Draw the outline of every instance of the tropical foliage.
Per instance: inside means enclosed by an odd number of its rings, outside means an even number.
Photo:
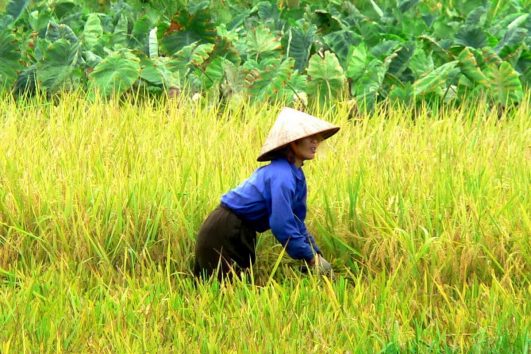
[[[332,96],[342,96],[372,105],[377,101],[387,98],[409,103],[417,100],[460,101],[465,96],[486,96],[494,103],[503,105],[520,102],[531,81],[531,54],[530,49],[531,11],[529,2],[522,0],[509,1],[465,0],[448,6],[444,3],[414,0],[369,0],[355,5],[349,1],[311,1],[307,0],[261,1],[176,1],[172,0],[96,2],[64,0],[9,0],[0,16],[0,85],[20,93],[44,91],[48,94],[79,88],[107,95],[133,90],[157,94],[170,89],[207,94],[224,99],[251,96],[257,99],[279,99],[285,101],[327,100]]]

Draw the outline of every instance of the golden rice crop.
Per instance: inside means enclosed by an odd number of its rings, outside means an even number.
[[[529,101],[500,115],[481,101],[461,108],[434,109],[381,106],[371,113],[353,112],[350,102],[338,102],[330,107],[313,107],[312,113],[341,126],[341,131],[318,152],[318,157],[303,166],[309,185],[307,225],[326,255],[335,265],[337,276],[332,280],[304,276],[297,271],[297,263],[286,258],[270,233],[259,236],[258,259],[251,280],[222,285],[215,283],[194,284],[189,271],[196,232],[207,213],[217,205],[220,195],[246,178],[258,165],[256,155],[281,105],[242,102],[224,106],[185,99],[138,102],[91,102],[73,93],[53,102],[38,99],[17,102],[5,96],[0,103],[0,351],[131,352],[148,351],[253,352],[328,351],[455,351],[514,350],[524,352],[529,349],[529,294],[531,215],[531,128]]]

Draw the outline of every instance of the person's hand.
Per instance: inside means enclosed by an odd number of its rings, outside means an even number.
[[[316,254],[314,258],[310,264],[313,268],[316,273],[320,275],[325,275],[330,277],[333,276],[333,270],[331,264],[322,256],[318,254]]]

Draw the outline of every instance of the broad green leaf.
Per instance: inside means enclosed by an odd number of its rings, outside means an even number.
[[[448,6],[448,11],[450,16],[459,16],[464,17],[479,7],[485,5],[486,1],[484,0],[462,0],[460,1],[455,3],[454,6]]]
[[[458,56],[459,64],[462,73],[468,77],[471,80],[483,86],[488,86],[488,80],[483,73],[479,67],[477,63],[476,59],[474,55],[469,48],[465,48]]]
[[[114,52],[99,63],[90,75],[90,81],[91,87],[96,89],[105,96],[109,96],[114,93],[118,94],[123,92],[130,88],[135,81],[139,78],[140,72],[140,68],[139,59],[128,50],[121,50],[117,52]]]
[[[436,91],[444,86],[449,76],[457,65],[458,61],[452,61],[442,65],[434,70],[430,73],[423,77],[415,81],[413,85],[413,92],[414,96],[417,96]]]
[[[351,81],[351,94],[361,103],[365,105],[369,108],[373,107],[380,92],[384,78],[388,69],[389,61],[383,62],[377,59],[372,59],[367,64],[363,72],[359,78]]]
[[[35,10],[30,13],[28,17],[28,22],[30,25],[32,30],[36,32],[40,32],[47,27],[48,23],[52,20],[54,16],[50,9],[44,9],[40,10]]]
[[[382,18],[384,16],[383,12],[380,7],[376,4],[374,0],[370,0],[370,2],[373,7],[373,8],[379,17]]]
[[[518,74],[509,63],[504,61],[500,66],[490,65],[485,69],[485,74],[489,81],[489,92],[497,103],[504,105],[514,102],[519,102],[522,100],[523,94],[522,86]]]
[[[216,29],[218,36],[224,39],[229,42],[236,42],[239,38],[238,32],[235,30],[228,30],[226,24],[220,24],[220,25],[216,27]]]
[[[10,86],[17,78],[17,72],[22,69],[22,66],[19,62],[20,58],[20,53],[19,48],[16,42],[16,38],[11,34],[7,32],[0,31],[0,87],[4,85]]]
[[[369,59],[367,49],[363,43],[356,47],[352,47],[349,61],[347,69],[347,77],[355,81],[362,76],[366,69]]]
[[[163,29],[159,27],[160,34],[163,34],[159,42],[159,50],[162,54],[171,55],[188,45],[196,42],[205,43],[213,43],[216,39],[216,25],[214,22],[209,8],[200,7],[202,8],[192,13],[185,11],[179,11],[170,24],[169,28]]]
[[[158,47],[157,29],[153,28],[149,33],[149,39],[148,43],[149,57],[151,58],[155,58],[159,56]]]
[[[244,67],[249,71],[245,79],[250,91],[256,99],[261,99],[272,96],[274,97],[282,94],[289,80],[290,75],[293,71],[294,59],[290,58],[281,62],[279,58],[270,58],[262,60],[260,63],[253,63],[251,68],[247,66],[253,61],[248,61]]]
[[[159,86],[163,86],[167,88],[180,86],[179,77],[179,73],[171,71],[168,65],[169,58],[160,57],[154,57],[156,58],[144,59],[141,64],[142,68],[140,76],[143,79],[155,85]]]
[[[194,43],[183,48],[175,54],[174,58],[178,61],[185,65],[190,65],[199,66],[203,64],[207,60],[214,48],[214,44],[202,44],[198,45]]]
[[[191,80],[190,76],[196,68],[199,68],[208,59],[214,48],[214,44],[205,44],[197,45],[197,42],[184,47],[179,51],[175,55],[168,63],[168,67],[171,72],[177,73],[182,80]],[[198,73],[198,80],[202,76]]]
[[[362,42],[362,38],[355,33],[349,30],[343,30],[339,31],[333,32],[323,37],[323,39],[328,46],[335,54],[342,65],[343,68],[347,68],[348,64],[348,60],[349,48],[353,45],[357,45]]]
[[[143,16],[134,22],[131,35],[133,40],[138,48],[148,53],[149,51],[148,45],[149,41],[149,34],[153,28],[154,24],[147,16]],[[155,32],[158,30],[155,28]]]
[[[528,32],[527,29],[521,28],[513,28],[508,30],[505,34],[503,38],[498,44],[495,49],[497,53],[501,54],[502,50],[507,47],[516,47],[522,44],[528,36]]]
[[[275,22],[279,20],[280,14],[277,5],[275,2],[262,1],[256,5],[259,18],[265,21],[271,22]]]
[[[530,16],[528,12],[527,14],[523,14],[518,17],[511,22],[507,27],[508,30],[510,31],[517,28],[518,27],[524,23],[528,18]]]
[[[57,24],[50,22],[48,25],[45,37],[49,42],[54,42],[60,39],[64,39],[68,40],[72,44],[78,43],[78,39],[76,35],[70,27],[64,24]]]
[[[244,81],[246,75],[241,68],[231,62],[226,62],[224,65],[224,80],[222,81],[221,88],[222,95],[225,97],[229,97],[235,95],[243,93],[245,89]]]
[[[419,39],[426,43],[433,52],[435,54],[439,57],[445,62],[449,61],[450,57],[448,52],[447,49],[443,48],[439,42],[434,38],[430,36],[426,35],[422,35],[418,37],[420,38]]]
[[[521,80],[524,87],[529,88],[531,85],[531,50],[527,50],[522,53],[515,67],[515,69],[517,69],[521,75]]]
[[[90,49],[94,48],[99,41],[103,34],[103,30],[99,16],[96,14],[90,14],[87,19],[85,23],[82,40],[86,48]]]
[[[205,77],[204,84],[206,88],[209,88],[220,83],[225,75],[225,71],[224,66],[231,62],[226,59],[222,57],[217,57],[209,63],[204,72]]]
[[[401,44],[401,42],[396,40],[385,40],[375,46],[371,47],[370,52],[373,56],[377,58],[382,60],[386,57],[387,57],[397,49]]]
[[[434,68],[434,63],[431,55],[426,54],[426,52],[420,48],[417,47],[414,53],[409,62],[409,67],[412,71],[414,75],[417,79],[423,76],[427,73],[432,71]]]
[[[388,96],[391,100],[395,100],[408,104],[411,102],[412,92],[413,91],[410,83],[405,84],[407,85],[401,86],[393,86],[388,95]]]
[[[91,68],[93,68],[99,64],[102,60],[102,58],[98,55],[91,51],[83,51],[83,53],[82,55],[86,65]]]
[[[465,26],[476,27],[474,26],[479,26],[479,27],[483,26],[487,11],[487,7],[481,6],[469,13],[467,17],[465,22]]]
[[[49,91],[54,92],[63,89],[72,89],[75,85],[75,78],[73,75],[79,56],[79,44],[72,45],[67,39],[62,38],[50,44],[46,50],[43,60],[37,64],[37,78],[41,85]]]
[[[61,0],[59,1],[47,1],[47,2],[54,13],[54,17],[60,20],[66,19],[70,16],[74,15],[77,12],[83,12],[82,4],[80,4],[80,1],[74,0]]]
[[[400,0],[398,4],[399,10],[403,13],[407,12],[410,9],[417,5],[420,1],[421,0]]]
[[[345,77],[344,72],[336,56],[332,53],[326,51],[323,58],[316,54],[311,57],[309,63],[307,72],[309,76],[309,87],[310,93],[317,95],[321,100],[325,98],[332,99],[338,96],[344,88],[346,78]]]
[[[267,54],[270,54],[280,49],[281,45],[280,41],[268,28],[263,26],[258,26],[255,30],[248,34],[246,42],[247,46],[247,51],[252,58],[256,59],[262,57]]]
[[[21,71],[14,85],[14,92],[18,95],[33,94],[37,91],[36,74],[36,69],[34,64]]]
[[[194,15],[200,11],[202,11],[208,9],[211,4],[211,0],[203,0],[201,1],[190,1],[188,4],[188,11],[190,15]]]
[[[392,60],[389,66],[388,73],[395,75],[400,75],[408,66],[409,61],[414,53],[415,48],[415,44],[411,42],[405,43],[396,51],[395,50],[396,56]]]
[[[478,27],[467,27],[462,28],[456,35],[456,43],[461,45],[476,48],[480,48],[484,47],[487,43],[487,38],[482,28]]]
[[[495,66],[499,66],[502,62],[502,60],[498,55],[493,49],[489,47],[486,47],[481,49],[482,57],[484,66],[485,65],[494,64]],[[480,66],[482,66],[481,63]]]
[[[426,33],[430,33],[432,30],[429,25],[429,21],[434,19],[429,18],[425,19],[420,19],[416,16],[409,15],[403,16],[398,18],[399,24],[399,28],[394,28],[393,29],[394,25],[392,25],[385,30],[389,31],[394,34],[394,33],[399,34],[400,40],[401,42],[406,41],[411,41],[415,39],[419,36]]]
[[[113,32],[112,38],[113,48],[116,50],[128,47],[128,21],[127,16],[121,15],[114,29],[114,34]]]
[[[50,43],[51,42],[43,38],[36,38],[34,44],[34,57],[36,62],[41,61],[43,58],[48,47]]]
[[[342,23],[338,16],[334,16],[328,9],[324,9],[320,8],[321,9],[315,9],[312,16],[315,24],[320,29],[320,33],[323,35],[327,34],[331,32],[338,31],[346,27]]]
[[[307,75],[301,74],[297,72],[291,74],[291,76],[289,82],[287,86],[293,91],[297,92],[306,92],[308,89],[308,79]]]
[[[30,1],[28,0],[10,0],[6,7],[6,13],[12,17],[13,21],[16,21],[21,15],[24,10],[28,5]]]
[[[287,45],[286,52],[288,56],[294,58],[295,62],[295,67],[299,72],[303,72],[307,65],[309,58],[311,49],[314,42],[316,38],[316,27],[312,25],[305,31],[299,28],[295,27],[289,29],[287,33]]]

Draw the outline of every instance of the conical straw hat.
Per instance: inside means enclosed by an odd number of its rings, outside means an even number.
[[[325,140],[335,134],[340,128],[306,113],[290,108],[285,107],[279,114],[276,121],[272,127],[257,159],[259,161],[267,161],[272,159],[274,151],[296,140],[320,133]]]

